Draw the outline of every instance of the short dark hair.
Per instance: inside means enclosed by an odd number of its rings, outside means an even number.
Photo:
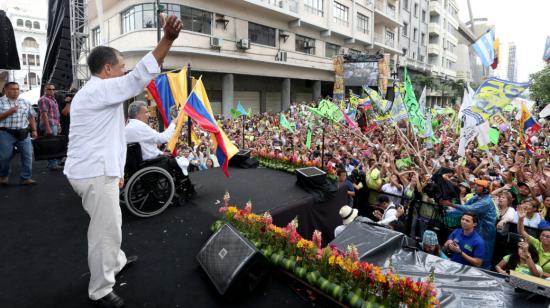
[[[11,81],[12,82],[7,82],[4,86],[5,90],[6,89],[11,86],[14,85],[20,86],[19,85],[17,82]]]
[[[468,216],[472,217],[473,222],[477,224],[478,222],[478,218],[476,214],[472,212],[466,212],[461,216]]]
[[[343,173],[346,173],[347,176],[347,171],[344,169],[339,169],[338,168],[337,173],[338,176]]]
[[[117,56],[121,55],[119,51],[111,47],[103,46],[96,46],[90,53],[87,59],[87,61],[91,74],[99,74],[103,68],[107,64],[115,65],[119,62]]]
[[[389,202],[390,200],[388,196],[384,194],[380,194],[377,198],[377,202],[380,203]]]

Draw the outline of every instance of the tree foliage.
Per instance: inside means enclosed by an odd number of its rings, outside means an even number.
[[[550,102],[550,65],[546,65],[546,67],[540,71],[530,75],[530,81],[531,83],[529,88],[531,93],[531,98],[537,101],[546,103]]]

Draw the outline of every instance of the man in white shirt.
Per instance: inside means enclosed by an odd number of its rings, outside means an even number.
[[[113,292],[115,277],[124,267],[137,259],[131,257],[127,258],[120,248],[122,239],[121,225],[122,221],[119,199],[119,189],[124,185],[124,168],[126,156],[126,142],[124,132],[123,102],[141,93],[145,87],[160,71],[160,67],[174,41],[178,37],[182,27],[181,21],[176,16],[170,16],[165,20],[163,37],[153,51],[147,54],[130,73],[126,74],[123,56],[117,50],[109,47],[99,46],[92,50],[87,60],[92,77],[75,96],[72,102],[69,142],[64,172],[74,190],[82,199],[83,207],[90,217],[90,221],[87,234],[88,244],[88,263],[91,275],[88,290],[89,298],[101,307],[123,307],[124,301]]]
[[[398,220],[398,212],[396,206],[390,201],[388,196],[384,195],[380,195],[377,199],[378,203],[378,206],[385,210],[382,214],[380,211],[376,210],[373,213],[374,216],[380,220],[376,223],[383,225],[387,225],[393,221]]]
[[[175,122],[173,121],[166,130],[161,133],[158,132],[147,124],[149,119],[149,112],[146,103],[142,101],[135,101],[128,106],[128,122],[125,128],[126,143],[133,143],[137,142],[140,144],[143,160],[148,160],[163,155],[163,152],[159,150],[158,145],[168,142],[175,130]]]

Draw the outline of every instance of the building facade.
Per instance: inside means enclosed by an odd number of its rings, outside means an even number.
[[[1,76],[2,80],[6,78],[10,81],[15,81],[19,83],[21,91],[26,91],[40,86],[40,82],[42,74],[42,67],[47,47],[46,32],[47,27],[46,18],[29,9],[23,8],[8,4],[6,11],[6,15],[10,19],[13,28],[21,66],[21,70],[4,71]]]
[[[431,71],[431,66],[428,62],[428,24],[430,19],[429,0],[401,0],[401,19],[402,25],[399,38],[400,42],[400,49],[402,54],[399,58],[400,76],[405,65],[411,75],[420,74],[429,74]]]
[[[168,70],[178,69],[190,63],[194,77],[202,76],[215,112],[228,115],[230,110],[239,102],[246,108],[251,108],[253,112],[275,112],[287,109],[292,101],[301,102],[331,94],[334,78],[333,56],[339,54],[372,52],[381,50],[395,57],[399,52],[397,30],[399,26],[399,2],[395,0],[223,0],[202,1],[196,0],[175,0],[168,3],[160,3],[168,14],[175,14],[182,19],[184,27],[165,61],[163,69]],[[156,9],[153,1],[126,0],[122,1],[103,0],[100,15],[95,1],[89,1],[88,11],[91,47],[103,44],[116,48],[124,55],[127,67],[131,69],[157,43]]]
[[[515,42],[501,42],[499,48],[499,63],[497,68],[494,72],[494,76],[504,79],[512,81],[517,81],[517,65],[516,56],[517,48]]]

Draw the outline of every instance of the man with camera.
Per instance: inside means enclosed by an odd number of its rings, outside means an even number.
[[[10,171],[10,164],[15,146],[19,149],[21,156],[21,164],[20,183],[23,185],[29,185],[37,183],[32,178],[32,147],[31,138],[29,138],[29,125],[31,128],[31,136],[33,140],[37,137],[36,116],[30,102],[19,97],[20,92],[18,83],[14,82],[9,82],[4,85],[5,95],[0,98],[0,185],[7,185]]]

